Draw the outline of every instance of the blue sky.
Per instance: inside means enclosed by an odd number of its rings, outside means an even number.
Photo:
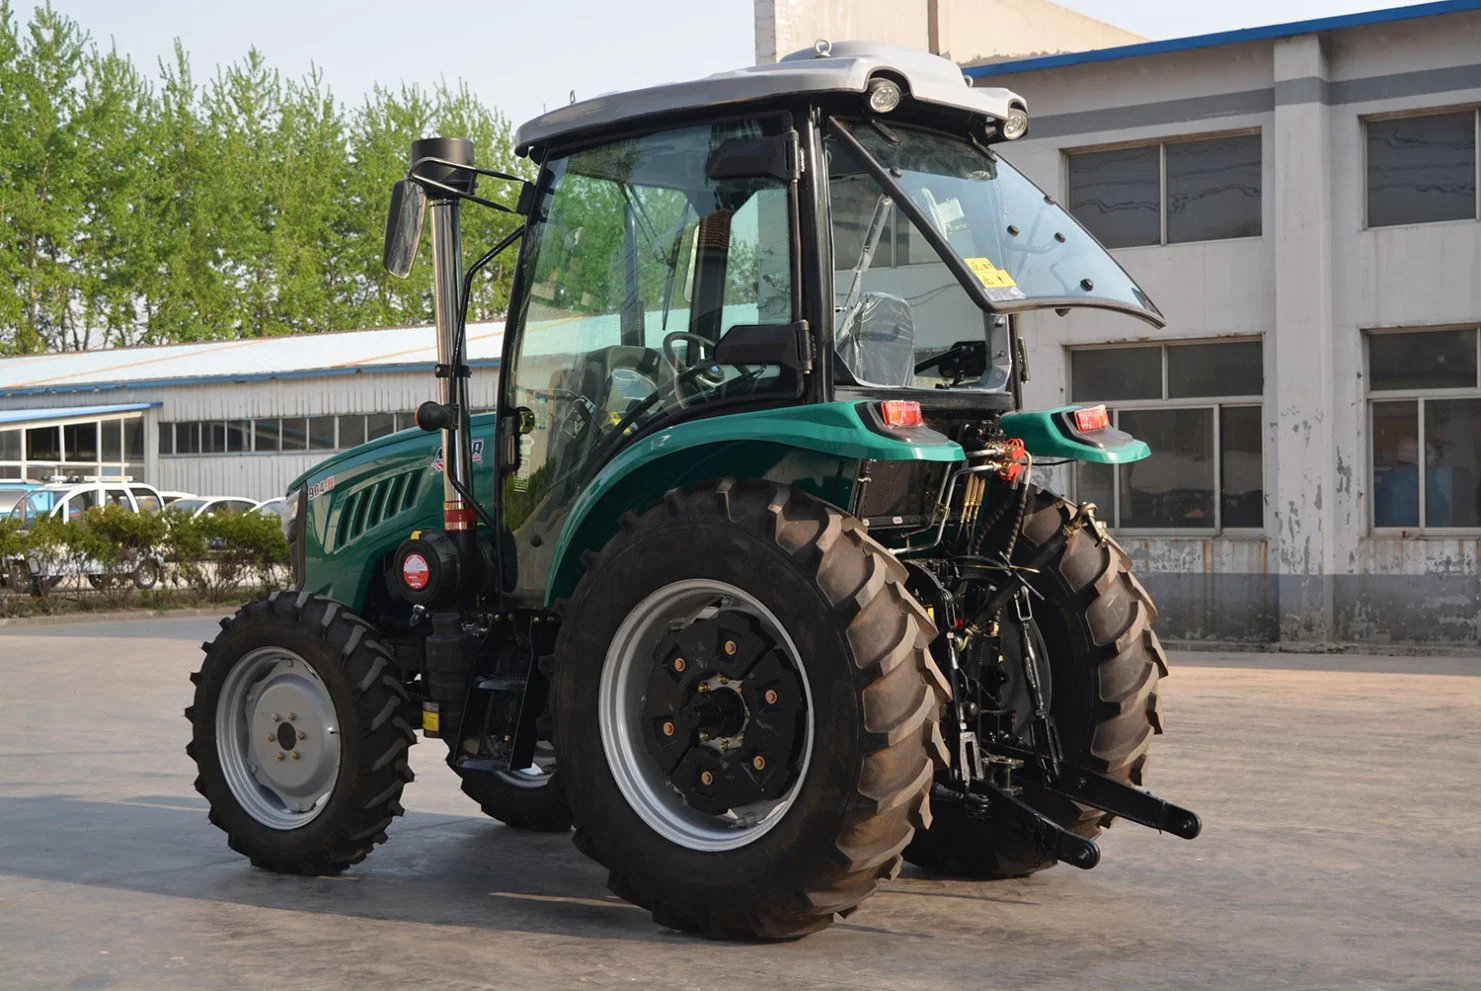
[[[178,36],[190,52],[199,77],[210,76],[213,66],[239,58],[251,44],[262,50],[274,66],[295,77],[317,63],[340,99],[354,103],[375,83],[466,79],[481,97],[517,122],[568,100],[572,89],[580,96],[702,75],[753,61],[752,0],[427,0],[413,4],[383,0],[253,0],[246,2],[194,0],[52,0],[55,7],[78,20],[102,44],[114,43],[150,73]],[[1246,0],[1239,4],[1161,0],[1058,0],[1066,6],[1151,38],[1164,38],[1397,6],[1393,0]],[[15,7],[26,12],[28,0],[18,0]]]

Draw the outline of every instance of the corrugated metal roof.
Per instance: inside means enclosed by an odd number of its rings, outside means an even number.
[[[78,392],[153,385],[175,385],[214,381],[237,381],[431,369],[436,361],[435,330],[431,327],[412,327],[91,351],[57,353],[0,359],[0,395]],[[469,364],[481,367],[497,366],[502,342],[503,322],[468,324],[467,343]]]
[[[160,402],[137,402],[120,404],[73,407],[57,407],[5,410],[0,410],[0,424],[26,423],[47,420],[59,420],[71,418],[81,418],[120,413],[140,411],[162,405]]]
[[[1347,15],[1342,15],[1092,50],[996,62],[963,68],[964,75],[979,77],[1014,74],[1066,66],[1300,35],[1481,9],[1481,0],[1442,0],[1434,2],[1395,7]]]

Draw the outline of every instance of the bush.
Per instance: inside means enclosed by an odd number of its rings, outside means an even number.
[[[164,559],[171,565],[175,580],[214,601],[224,598],[240,585],[249,583],[268,588],[281,586],[289,552],[278,517],[257,513],[225,514],[192,518],[181,513],[165,510]]]

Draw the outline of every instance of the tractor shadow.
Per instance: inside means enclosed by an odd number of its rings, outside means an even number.
[[[275,875],[255,868],[226,848],[224,835],[207,823],[205,801],[192,796],[142,795],[111,803],[66,795],[29,798],[0,796],[0,876],[242,906],[247,908],[431,925],[662,943],[696,939],[655,925],[646,911],[616,898],[606,888],[606,872],[575,850],[568,835],[515,832],[486,818],[410,812],[391,826],[388,840],[360,864],[333,878]],[[930,937],[931,933],[839,922],[834,930]]]

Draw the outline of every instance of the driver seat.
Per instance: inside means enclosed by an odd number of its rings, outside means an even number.
[[[911,305],[902,297],[882,292],[865,293],[853,324],[838,334],[835,341],[835,351],[841,361],[863,383],[896,387],[912,387],[915,383],[914,367],[916,335]]]

